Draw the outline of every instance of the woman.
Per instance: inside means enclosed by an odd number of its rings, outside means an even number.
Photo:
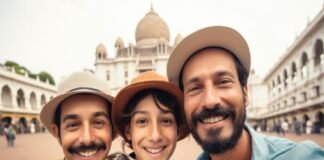
[[[144,160],[148,160],[152,159],[157,160],[168,160],[174,151],[177,141],[182,139],[188,135],[189,130],[186,124],[183,109],[183,97],[181,91],[175,86],[168,82],[166,78],[152,71],[141,73],[139,76],[132,80],[131,84],[122,89],[118,94],[114,102],[112,111],[113,115],[113,121],[119,133],[124,139],[123,147],[126,145],[131,148],[134,152],[127,156],[128,159]],[[125,158],[125,155],[118,153],[110,157],[115,156],[115,160],[122,157]]]

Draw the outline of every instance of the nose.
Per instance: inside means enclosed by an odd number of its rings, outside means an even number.
[[[89,124],[85,124],[82,128],[80,137],[79,138],[79,142],[85,145],[90,145],[93,141],[94,138],[93,137],[92,131]]]
[[[202,103],[203,103],[202,106],[206,108],[210,108],[210,109],[215,107],[216,106],[220,104],[221,100],[220,96],[214,87],[213,84],[209,84],[205,86],[205,92],[204,96],[201,97],[203,98]]]
[[[162,140],[162,132],[161,125],[160,127],[157,121],[156,123],[152,124],[151,130],[150,134],[151,133],[149,138],[151,142],[158,142]]]

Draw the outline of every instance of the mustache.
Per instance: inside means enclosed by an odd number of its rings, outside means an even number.
[[[218,116],[223,116],[232,117],[232,118],[234,121],[236,117],[236,113],[234,107],[230,106],[216,105],[218,106],[216,106],[212,108],[205,108],[198,113],[194,113],[193,112],[191,121],[194,126],[196,126],[198,122],[198,121],[202,121],[204,118]]]
[[[96,143],[94,142],[88,145],[83,145],[73,146],[68,149],[69,152],[72,153],[76,153],[81,151],[92,150],[100,150],[100,149],[104,150],[108,147],[102,142]]]

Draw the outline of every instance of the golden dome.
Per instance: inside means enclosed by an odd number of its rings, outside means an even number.
[[[138,24],[136,30],[135,36],[136,40],[137,43],[142,40],[147,39],[159,39],[163,38],[167,41],[169,42],[170,37],[170,33],[167,25],[163,19],[161,19],[159,15],[151,8],[151,9],[145,16]]]

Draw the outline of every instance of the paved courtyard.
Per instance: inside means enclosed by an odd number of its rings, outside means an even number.
[[[63,153],[57,141],[48,133],[39,133],[37,134],[30,134],[18,135],[16,141],[16,146],[12,148],[7,147],[6,141],[4,136],[0,136],[0,154],[1,160],[55,160],[62,159]],[[171,159],[174,160],[194,160],[201,151],[200,147],[196,143],[192,137],[188,137],[178,143],[175,151]],[[301,141],[307,139],[313,140],[321,146],[324,147],[324,135],[307,135],[297,136],[293,134],[289,134],[284,137],[290,139],[294,141]],[[121,151],[121,138],[119,138],[114,141],[110,154],[117,151]],[[276,134],[271,134],[267,133],[267,134],[276,136]]]

